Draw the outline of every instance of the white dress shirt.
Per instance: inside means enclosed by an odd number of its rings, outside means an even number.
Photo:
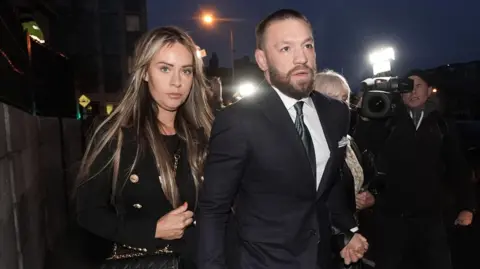
[[[316,184],[317,190],[319,185],[325,169],[325,167],[330,157],[330,152],[324,133],[319,117],[314,104],[310,97],[299,100],[290,97],[281,92],[277,88],[273,87],[280,97],[287,110],[291,117],[293,123],[295,123],[296,115],[297,114],[294,106],[297,102],[302,101],[304,102],[303,111],[304,122],[309,131],[312,138],[315,153],[316,163]]]
[[[312,99],[309,97],[297,100],[286,95],[279,91],[277,88],[273,87],[274,89],[280,97],[287,110],[294,124],[297,115],[294,106],[298,101],[302,101],[305,103],[303,107],[304,122],[308,129],[312,138],[316,160],[316,183],[317,191],[327,163],[330,157],[330,152],[319,117]],[[359,227],[354,227],[349,230],[354,233],[358,231]]]

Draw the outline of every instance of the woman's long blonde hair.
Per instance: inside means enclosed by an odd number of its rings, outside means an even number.
[[[175,180],[175,175],[171,156],[162,138],[157,117],[159,112],[158,106],[151,95],[147,84],[144,79],[153,57],[161,48],[178,43],[186,47],[192,54],[194,70],[194,77],[191,91],[184,104],[179,107],[175,120],[175,130],[180,139],[186,142],[187,156],[192,172],[197,192],[202,179],[203,167],[206,155],[206,149],[204,145],[210,134],[213,117],[207,102],[205,76],[203,70],[203,61],[196,55],[197,48],[190,36],[184,31],[176,27],[160,27],[143,35],[138,42],[135,49],[133,68],[123,97],[114,111],[96,128],[88,145],[82,161],[79,173],[79,182],[83,183],[93,178],[105,169],[112,169],[112,183],[111,202],[114,203],[116,196],[119,192],[118,186],[123,187],[126,182],[124,171],[118,171],[123,140],[122,127],[133,128],[136,136],[137,152],[128,172],[131,174],[143,151],[151,150],[156,160],[160,176],[159,178],[164,193],[172,206],[177,207],[181,203],[177,186]],[[90,171],[98,156],[107,147],[112,147],[114,152],[99,171]],[[203,130],[200,136],[198,130]]]

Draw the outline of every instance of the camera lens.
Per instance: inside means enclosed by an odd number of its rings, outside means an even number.
[[[369,100],[367,105],[369,110],[374,113],[378,113],[383,112],[386,108],[386,104],[385,99],[379,96],[375,96]]]

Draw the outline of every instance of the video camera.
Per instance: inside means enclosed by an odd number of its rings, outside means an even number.
[[[397,109],[401,103],[401,94],[411,92],[413,89],[413,80],[408,78],[390,77],[377,77],[373,78],[369,78],[361,82],[363,95],[360,112],[361,116],[371,119],[380,119],[389,117],[395,114]]]

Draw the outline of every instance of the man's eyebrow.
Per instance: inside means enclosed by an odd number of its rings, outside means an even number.
[[[295,42],[294,41],[288,40],[282,40],[274,44],[274,47],[277,47],[283,45],[290,45]],[[314,41],[313,37],[310,37],[306,38],[303,42],[302,40],[302,44],[308,43],[310,42],[314,42]]]
[[[314,41],[313,37],[309,37],[302,42],[304,44],[305,43],[314,42]]]
[[[288,40],[282,40],[274,44],[274,47],[278,47],[284,45],[290,45],[292,42]]]

